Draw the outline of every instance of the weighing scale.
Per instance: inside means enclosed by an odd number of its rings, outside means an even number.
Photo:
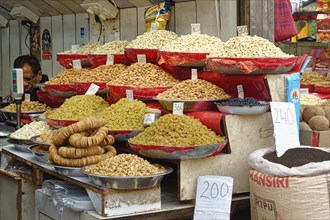
[[[16,123],[16,127],[18,130],[21,126],[21,109],[22,99],[24,92],[24,87],[23,70],[18,68],[16,68],[12,70],[12,85],[11,87],[12,91],[12,95],[15,101],[16,105],[16,112],[17,118]]]

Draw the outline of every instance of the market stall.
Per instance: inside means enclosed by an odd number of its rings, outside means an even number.
[[[1,211],[4,218],[12,214],[9,205],[3,205],[4,196],[16,190],[21,194],[25,191],[30,193],[18,197],[19,209],[14,212],[17,218],[41,218],[40,214],[55,219],[65,218],[80,219],[111,219],[120,218],[167,219],[190,218],[199,211],[200,205],[197,196],[202,189],[198,179],[204,176],[229,177],[233,179],[226,193],[231,192],[224,212],[227,219],[235,213],[235,204],[258,199],[255,195],[249,197],[250,190],[258,191],[258,186],[254,186],[254,172],[264,172],[255,162],[252,153],[266,147],[276,146],[276,153],[272,152],[275,159],[264,159],[275,163],[279,156],[279,139],[283,137],[291,147],[298,151],[300,144],[317,147],[329,147],[329,79],[317,73],[303,73],[310,59],[306,55],[296,56],[284,52],[272,42],[261,37],[248,35],[243,27],[238,27],[238,33],[227,40],[201,33],[203,25],[191,23],[191,34],[183,35],[165,29],[164,24],[156,22],[147,23],[146,31],[130,41],[117,39],[104,44],[92,41],[80,46],[73,44],[69,50],[58,51],[55,55],[61,69],[48,82],[36,85],[40,88],[37,93],[40,103],[26,100],[0,109],[11,128],[1,127],[1,149],[0,191],[5,190],[4,185],[14,181],[17,186],[14,190],[0,195]],[[284,133],[279,131],[278,120],[290,125],[292,141],[287,138]],[[287,115],[274,116],[276,102],[285,105]],[[18,121],[25,125],[13,132],[13,125],[19,127]],[[75,192],[64,198],[62,192]],[[79,206],[78,200],[86,202],[84,206]],[[251,201],[252,210],[257,209]],[[277,173],[265,173],[271,176]],[[26,210],[34,209],[35,213]],[[298,134],[300,128],[300,143]]]

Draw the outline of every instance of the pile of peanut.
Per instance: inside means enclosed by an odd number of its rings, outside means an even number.
[[[167,170],[165,168],[157,164],[151,164],[147,161],[141,158],[136,155],[130,154],[120,154],[118,155],[107,159],[98,163],[98,164],[85,167],[85,169],[88,173],[101,175],[108,176],[144,176],[153,175],[163,173]]]
[[[126,48],[141,49],[159,49],[167,43],[170,42],[178,37],[178,35],[173,32],[165,30],[156,30],[158,31],[151,32],[147,32],[142,35],[139,36],[134,40],[127,45]]]

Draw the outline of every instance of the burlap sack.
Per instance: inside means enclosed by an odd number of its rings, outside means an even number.
[[[274,172],[281,175],[280,171],[284,166],[277,164],[269,165],[270,162],[263,159],[262,156],[267,153],[274,151],[274,147],[257,151],[258,159],[255,153],[250,154],[249,164],[255,168],[251,168],[249,173],[250,193],[251,215],[252,219],[265,220],[275,219],[278,220],[286,219],[291,220],[310,220],[314,219],[321,220],[330,220],[330,162],[327,163],[323,162],[319,164],[321,168],[317,169],[317,163],[313,163],[310,168],[306,165],[292,169],[286,167],[282,171],[287,174],[291,172],[292,176],[278,175],[271,174]],[[292,173],[305,173],[302,169],[306,169],[309,174],[308,176],[296,176]],[[257,164],[259,164],[263,171],[259,172]],[[317,174],[313,175],[310,170],[314,170]],[[252,162],[255,158],[258,163]],[[319,173],[321,169],[324,173]]]

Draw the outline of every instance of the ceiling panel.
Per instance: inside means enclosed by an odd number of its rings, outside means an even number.
[[[8,11],[1,7],[0,8],[0,14],[6,18],[7,19],[12,19],[12,18],[9,13]]]
[[[52,16],[59,15],[60,13],[55,9],[57,8],[54,8],[48,4],[41,0],[34,0],[32,1],[34,6],[41,10],[43,13],[47,13]]]
[[[118,8],[126,8],[135,7],[129,0],[112,0]]]
[[[40,17],[41,16],[48,16],[50,15],[46,12],[42,10],[38,7],[31,1],[25,0],[16,0],[17,4],[18,2],[19,4],[24,6],[33,12]]]
[[[46,3],[56,9],[59,13],[64,14],[73,14],[73,11],[72,11],[58,1],[56,0],[42,0]]]
[[[72,0],[59,0],[57,1],[61,3],[61,4],[65,6],[76,14],[81,13],[82,13],[86,12],[84,8],[83,8],[76,2]]]

